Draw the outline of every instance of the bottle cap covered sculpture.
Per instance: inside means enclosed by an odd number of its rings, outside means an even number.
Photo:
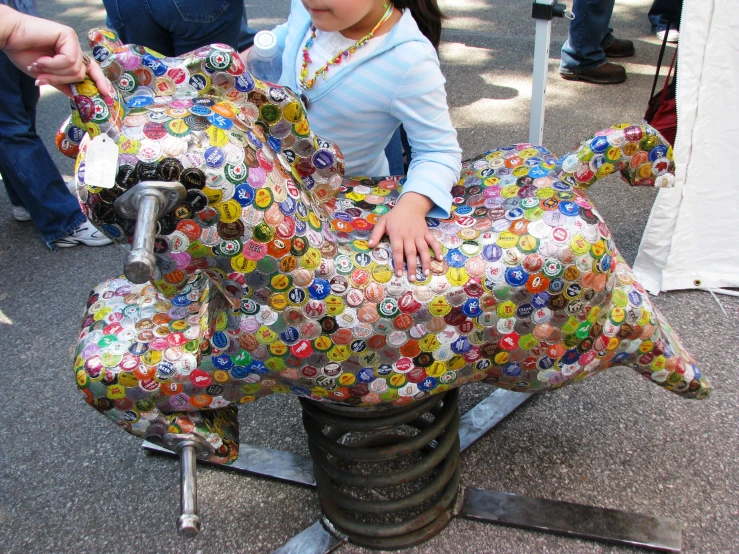
[[[125,243],[134,232],[134,223],[116,213],[115,201],[140,181],[179,182],[187,190],[183,201],[158,219],[154,251],[157,268],[149,283],[134,284],[123,278],[107,280],[91,293],[74,365],[79,387],[90,404],[133,434],[150,437],[194,430],[215,447],[214,461],[230,462],[237,457],[236,406],[277,391],[374,411],[406,404],[476,380],[507,389],[528,392],[553,390],[614,366],[629,366],[653,382],[685,397],[705,397],[711,388],[619,254],[609,230],[584,192],[596,180],[617,171],[635,185],[668,186],[672,183],[672,148],[649,126],[621,125],[602,131],[559,160],[541,146],[524,144],[495,149],[464,163],[450,220],[427,220],[444,249],[444,260],[433,260],[430,276],[396,277],[388,242],[369,249],[367,242],[372,225],[393,206],[402,190],[403,177],[344,179],[341,150],[311,132],[303,106],[293,91],[251,79],[237,53],[224,45],[212,45],[177,58],[164,58],[142,47],[121,45],[113,33],[99,29],[90,33],[92,51],[116,89],[114,100],[106,103],[89,80],[76,86],[76,111],[58,142],[69,155],[79,150],[75,171],[78,194],[85,214],[111,238]],[[86,175],[88,143],[101,133],[116,142],[118,153],[114,183],[105,189]]]

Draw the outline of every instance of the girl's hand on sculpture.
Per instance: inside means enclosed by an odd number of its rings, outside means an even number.
[[[432,201],[427,197],[417,193],[410,192],[401,196],[396,206],[378,221],[371,233],[368,246],[375,247],[385,233],[390,241],[396,275],[402,276],[403,270],[403,259],[406,261],[409,281],[416,281],[417,255],[421,260],[421,265],[424,275],[428,275],[430,271],[430,256],[429,249],[433,250],[435,258],[439,261],[442,257],[442,250],[440,244],[428,228],[425,217],[433,205]]]

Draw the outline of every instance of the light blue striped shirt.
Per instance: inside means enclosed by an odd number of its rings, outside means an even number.
[[[347,176],[386,176],[389,170],[384,148],[401,122],[408,135],[413,155],[403,192],[417,192],[430,198],[435,204],[428,215],[432,217],[447,218],[452,204],[451,189],[458,180],[461,167],[461,153],[450,117],[444,88],[445,80],[440,70],[438,57],[433,47],[420,31],[409,10],[405,10],[402,16],[379,47],[368,56],[349,65],[331,66],[330,71],[335,72],[329,80],[318,79],[313,88],[303,91],[311,102],[307,114],[312,130],[318,135],[339,145],[345,157]],[[283,50],[281,84],[301,93],[296,76],[296,61],[311,20],[300,0],[293,0],[289,20],[273,30]]]

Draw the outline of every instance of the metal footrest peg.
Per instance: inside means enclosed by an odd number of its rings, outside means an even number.
[[[206,460],[200,460],[214,465],[223,469],[265,477],[307,486],[315,486],[311,459],[307,457],[264,447],[243,443],[239,444],[239,457],[233,462],[227,465]],[[153,442],[146,441],[141,445],[147,451],[170,455],[174,454],[171,450],[163,447]]]
[[[181,506],[180,515],[177,521],[177,529],[182,536],[191,537],[198,535],[201,529],[201,520],[197,508],[197,479],[196,468],[197,458],[208,459],[214,452],[213,446],[200,436],[193,434],[179,434],[167,433],[162,438],[164,444],[178,454],[180,461],[180,478]]]

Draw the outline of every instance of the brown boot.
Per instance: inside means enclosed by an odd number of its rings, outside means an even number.
[[[590,71],[581,73],[564,73],[560,71],[561,78],[568,80],[583,81],[598,84],[616,84],[624,82],[627,78],[625,70],[623,66],[608,62]]]
[[[614,58],[621,58],[633,56],[635,53],[634,44],[631,40],[621,39],[615,39],[604,51],[607,57]]]

